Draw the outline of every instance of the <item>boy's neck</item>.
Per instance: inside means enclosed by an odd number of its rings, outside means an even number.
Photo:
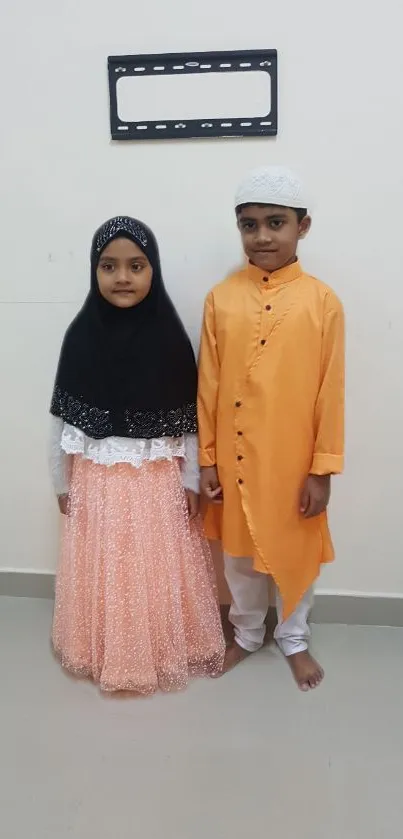
[[[249,264],[261,271],[269,274],[276,273],[298,262],[298,257],[296,254],[288,261],[271,272],[269,272],[265,269],[258,266],[251,260],[249,260]]]

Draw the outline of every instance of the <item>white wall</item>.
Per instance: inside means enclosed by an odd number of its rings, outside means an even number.
[[[233,186],[248,168],[266,162],[286,163],[301,173],[315,197],[317,206],[312,234],[301,253],[306,267],[334,286],[346,305],[348,329],[348,443],[346,476],[336,482],[332,518],[339,560],[322,577],[322,589],[403,594],[403,540],[401,530],[403,498],[402,438],[403,418],[403,286],[400,255],[403,224],[402,85],[401,31],[403,15],[398,0],[384,0],[377,15],[364,0],[339,0],[334,5],[315,0],[244,4],[243,0],[155,2],[77,0],[3,0],[0,13],[1,149],[0,393],[1,397],[1,568],[46,570],[55,568],[57,517],[46,467],[47,411],[62,333],[89,287],[88,254],[92,232],[101,221],[117,213],[135,214],[151,224],[159,237],[167,283],[193,337],[197,341],[202,300],[209,287],[239,261],[240,249],[232,211]],[[279,138],[150,144],[110,144],[106,60],[107,54],[277,47],[280,61]]]

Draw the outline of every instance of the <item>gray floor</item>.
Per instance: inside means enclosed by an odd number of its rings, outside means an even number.
[[[403,629],[322,626],[314,628],[314,647],[328,671],[324,686],[310,696],[297,693],[285,663],[273,648],[266,648],[219,682],[197,681],[183,694],[136,700],[102,698],[90,683],[78,683],[64,675],[50,654],[48,642],[51,602],[0,598],[0,818],[2,839],[201,839],[246,839],[270,835],[291,839],[399,839],[403,836]]]

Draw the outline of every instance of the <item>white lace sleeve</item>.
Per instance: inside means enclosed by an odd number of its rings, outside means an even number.
[[[62,419],[51,416],[51,423],[49,445],[49,461],[53,485],[57,496],[65,495],[69,492],[71,458],[63,450],[61,446],[61,442],[64,424]]]
[[[199,494],[200,472],[198,461],[198,438],[197,434],[185,434],[185,458],[182,467],[182,478],[185,489],[191,490]]]

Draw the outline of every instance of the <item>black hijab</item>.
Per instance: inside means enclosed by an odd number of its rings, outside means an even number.
[[[51,413],[83,431],[90,438],[101,439],[113,436],[148,439],[168,436],[177,437],[185,433],[195,433],[197,429],[196,409],[197,373],[194,354],[188,337],[163,283],[157,242],[153,233],[143,223],[128,217],[117,217],[106,222],[94,235],[91,252],[91,290],[84,305],[67,330],[62,347],[51,406]],[[124,236],[139,246],[148,259],[153,269],[151,289],[146,298],[136,306],[126,309],[115,307],[104,299],[99,290],[96,273],[102,252],[111,241]]]

